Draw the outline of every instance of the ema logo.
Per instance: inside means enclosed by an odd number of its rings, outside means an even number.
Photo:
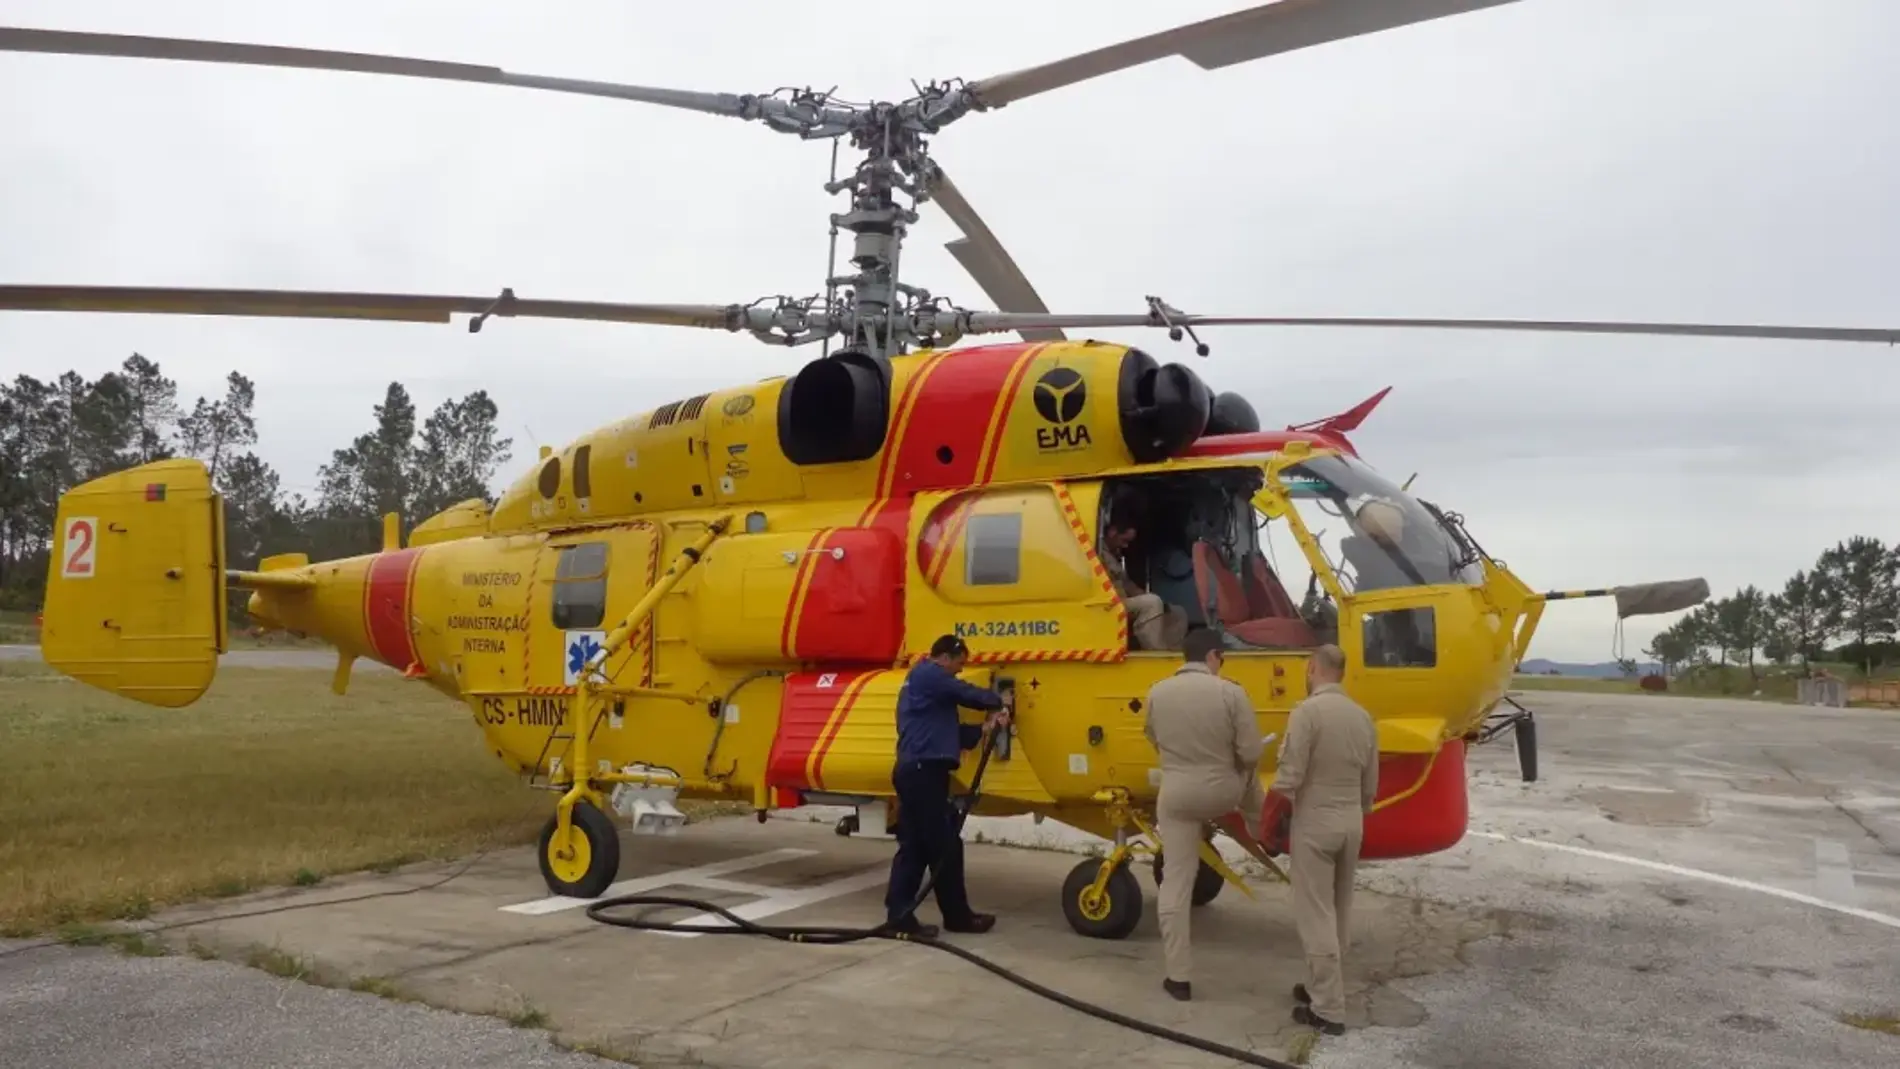
[[[1086,383],[1081,374],[1072,368],[1056,367],[1043,374],[1034,385],[1032,400],[1037,413],[1048,425],[1036,428],[1037,447],[1044,452],[1065,451],[1087,447],[1092,441],[1087,425],[1079,422],[1087,399]]]

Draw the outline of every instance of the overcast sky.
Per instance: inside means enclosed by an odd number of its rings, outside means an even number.
[[[1141,311],[1145,293],[1205,313],[1636,319],[1900,327],[1900,5],[1888,0],[1528,0],[1212,73],[1170,59],[967,118],[936,139],[935,152],[1056,311]],[[340,73],[19,54],[0,56],[0,282],[281,287],[721,303],[823,288],[828,149],[734,120],[567,94]],[[1316,418],[1396,387],[1355,441],[1371,464],[1466,517],[1476,537],[1539,589],[1704,575],[1721,594],[1744,582],[1775,586],[1837,539],[1859,533],[1900,539],[1899,352],[1844,344],[1240,328],[1207,332],[1209,381],[1247,394],[1270,426]],[[348,0],[299,5],[199,0],[0,0],[0,25],[230,39],[490,64],[521,72],[734,92],[812,85],[854,99],[906,97],[911,79],[979,78],[1242,7],[1242,0],[964,0],[948,5],[758,2],[484,4]],[[403,380],[422,409],[479,387],[496,395],[521,470],[536,446],[704,389],[795,370],[813,351],[770,349],[742,336],[674,329],[496,320],[477,336],[445,326],[0,313],[0,373],[98,375],[136,349],[177,378],[187,402],[236,367],[257,381],[260,449],[292,488],[311,489],[317,466],[362,429],[388,381]],[[1551,608],[1532,655],[1597,661],[1610,655],[1614,608],[1599,601]],[[971,307],[985,298],[940,246],[956,232],[930,209],[905,248],[904,278]],[[1157,331],[1105,335],[1194,362]],[[1629,622],[1629,648],[1638,650],[1663,620]]]

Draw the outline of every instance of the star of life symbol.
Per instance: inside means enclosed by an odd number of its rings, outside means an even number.
[[[597,630],[565,631],[564,686],[575,686],[590,662],[599,655],[604,646],[605,632]]]

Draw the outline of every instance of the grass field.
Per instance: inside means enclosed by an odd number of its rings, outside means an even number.
[[[329,692],[327,671],[225,669],[206,698],[182,711],[145,707],[58,676],[40,664],[0,663],[0,829],[0,934],[20,936],[68,922],[137,918],[169,903],[279,884],[312,883],[329,874],[467,853],[486,845],[531,842],[552,807],[552,794],[526,788],[487,752],[466,708],[396,677],[358,674],[345,698]]]

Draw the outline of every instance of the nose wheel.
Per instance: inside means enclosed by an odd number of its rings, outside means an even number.
[[[1078,864],[1065,879],[1062,891],[1062,903],[1065,917],[1077,933],[1094,938],[1120,940],[1131,934],[1142,918],[1143,898],[1140,886],[1127,864],[1128,854],[1124,848],[1104,859],[1091,859]]]

